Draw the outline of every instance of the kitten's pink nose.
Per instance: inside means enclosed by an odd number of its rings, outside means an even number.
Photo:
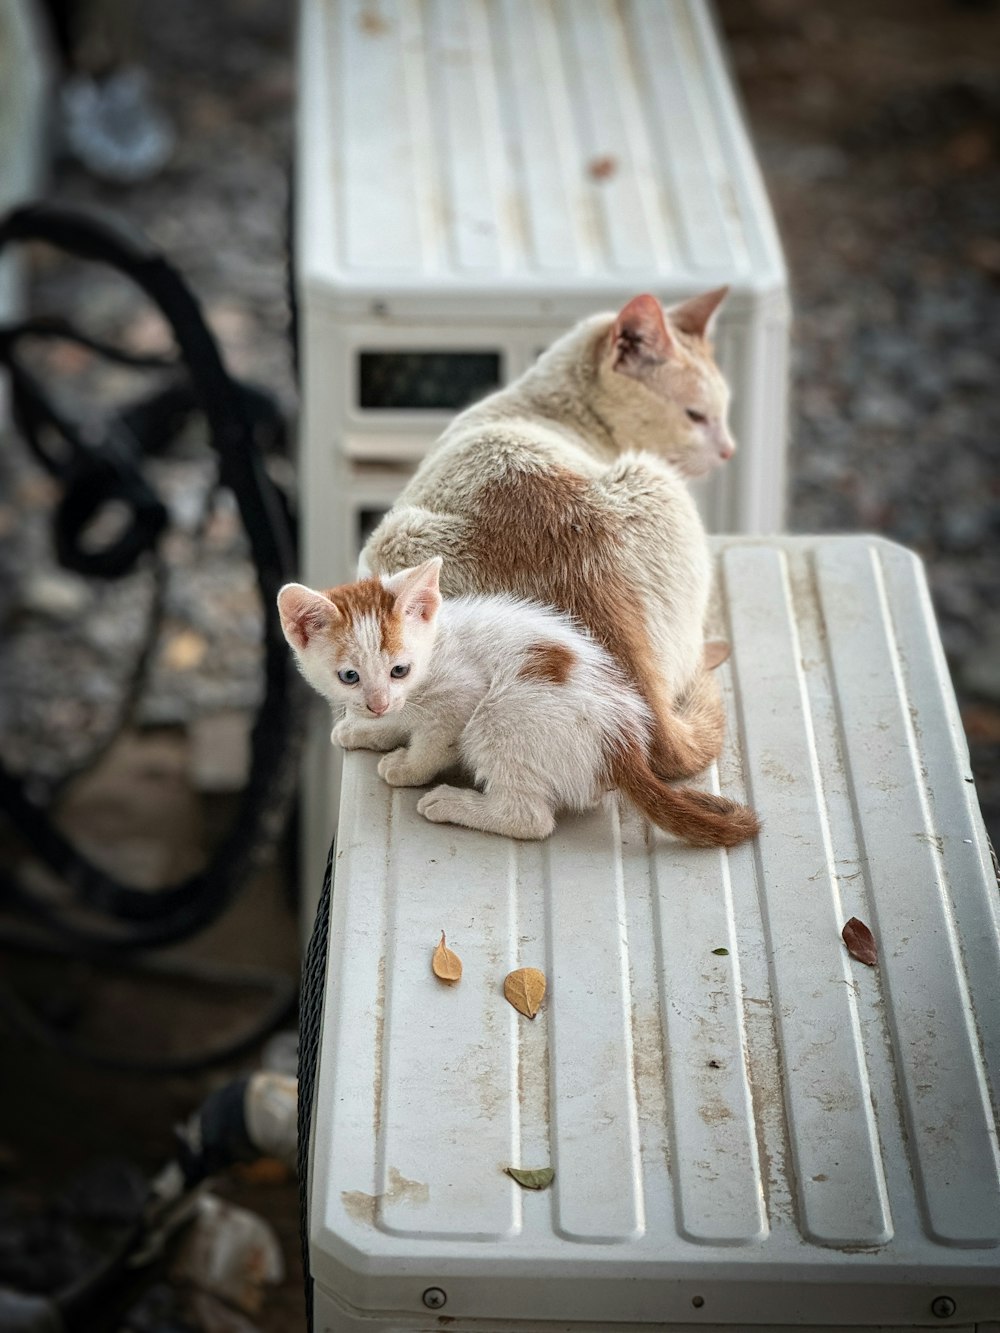
[[[366,702],[367,709],[376,716],[380,716],[384,715],[388,708],[388,702],[378,701]]]
[[[719,456],[724,462],[733,457],[735,450],[735,443],[730,439],[726,439],[719,443],[718,450]]]

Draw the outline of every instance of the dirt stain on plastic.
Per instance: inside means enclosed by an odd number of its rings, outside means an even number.
[[[406,1178],[394,1167],[390,1167],[388,1174],[388,1187],[383,1193],[373,1194],[362,1191],[341,1191],[341,1199],[345,1210],[352,1219],[366,1225],[375,1226],[377,1208],[380,1202],[407,1202],[415,1204],[427,1203],[431,1194],[427,1183]]]

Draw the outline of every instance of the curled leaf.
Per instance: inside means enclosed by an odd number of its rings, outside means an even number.
[[[711,951],[713,955],[720,956],[729,956],[729,950],[724,947],[718,947]]]
[[[546,990],[546,979],[544,973],[534,968],[522,968],[509,973],[504,981],[503,992],[506,999],[513,1007],[530,1019],[534,1018],[542,1003]]]
[[[876,943],[869,927],[858,918],[852,916],[842,929],[842,937],[847,948],[852,957],[869,966],[875,966],[878,958]]]
[[[462,973],[462,964],[457,955],[447,947],[445,933],[442,932],[441,939],[433,954],[432,967],[434,974],[441,980],[449,984],[455,984],[460,980]]]
[[[504,1168],[506,1174],[525,1189],[540,1190],[547,1188],[552,1182],[554,1178],[554,1170],[550,1167],[527,1169],[517,1168],[508,1166]]]

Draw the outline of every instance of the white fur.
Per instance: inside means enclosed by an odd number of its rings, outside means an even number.
[[[441,785],[420,799],[417,809],[428,818],[520,838],[541,838],[551,834],[558,809],[591,809],[608,789],[607,759],[627,741],[646,745],[649,721],[647,708],[609,654],[560,612],[508,596],[445,599],[436,615],[405,620],[404,654],[389,655],[365,632],[364,647],[352,647],[340,658],[319,640],[294,649],[310,682],[347,716],[333,728],[332,740],[345,747],[388,751],[379,762],[379,774],[393,786],[427,785],[444,770],[460,766],[476,784],[475,789]],[[538,645],[561,644],[574,655],[565,684],[523,678],[519,674]],[[365,683],[384,685],[394,664],[403,659],[411,666],[409,676],[392,684],[392,703],[382,718],[372,718],[365,702]],[[383,581],[390,589],[420,574],[423,587],[437,588],[439,560]],[[347,665],[362,677],[356,686],[343,685],[336,673]]]

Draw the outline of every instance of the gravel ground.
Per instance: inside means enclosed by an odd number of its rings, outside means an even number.
[[[915,0],[721,0],[719,9],[789,260],[795,305],[790,524],[795,530],[876,530],[914,547],[925,559],[989,825],[1000,842],[1000,396],[996,393],[1000,329],[1000,81],[990,54],[1000,48],[1000,10],[994,5]],[[101,186],[67,161],[56,165],[54,191],[62,200],[103,205],[135,222],[178,263],[200,297],[233,371],[267,386],[290,414],[296,405],[287,329],[285,255],[286,183],[291,151],[293,74],[288,7],[279,0],[222,0],[214,6],[141,0],[137,27],[158,92],[180,131],[177,155],[156,181],[130,190]],[[48,552],[52,485],[13,447],[0,449],[0,725],[5,755],[52,781],[86,757],[115,726],[118,701],[143,643],[152,594],[148,573],[98,586],[60,571]],[[155,465],[173,516],[162,634],[137,716],[159,750],[151,760],[186,800],[186,730],[200,719],[252,707],[261,689],[256,652],[260,612],[238,524],[226,497],[212,499],[213,470],[194,431],[181,457]],[[119,1080],[93,1086],[16,1046],[14,1052],[66,1112],[50,1111],[50,1132],[77,1132],[76,1154],[56,1153],[43,1168],[32,1100],[18,1102],[9,1133],[36,1191],[116,1136],[143,1165],[152,1165],[168,1140],[171,1118],[196,1101],[203,1082],[176,1083],[163,1104]],[[90,333],[117,337],[135,351],[161,346],[164,332],[123,282],[39,251],[34,257],[34,306],[40,312],[80,315]],[[37,353],[74,409],[139,390],[135,377],[101,371],[88,353],[60,344]],[[271,1333],[297,1327],[297,1289],[291,1280],[254,1320]],[[277,1219],[288,1246],[294,1244],[294,1190],[288,1185],[250,1203]],[[146,845],[122,853],[129,868],[159,862]],[[118,763],[119,782],[136,781],[128,761]],[[273,927],[287,956],[290,933]]]
[[[789,263],[795,308],[789,526],[798,531],[875,530],[908,545],[923,557],[970,744],[984,813],[995,843],[1000,840],[1000,381],[1000,78],[991,55],[1000,40],[1000,11],[993,5],[846,0],[834,7],[788,0],[723,0],[720,11]]]

